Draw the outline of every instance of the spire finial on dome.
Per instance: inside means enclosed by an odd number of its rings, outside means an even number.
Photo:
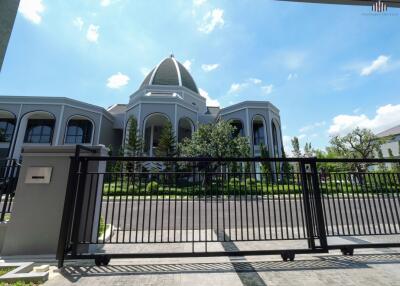
[[[174,58],[174,54],[172,52],[170,56],[172,58]]]

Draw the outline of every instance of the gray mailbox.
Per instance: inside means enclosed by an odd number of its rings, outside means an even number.
[[[25,183],[28,184],[48,184],[50,183],[52,171],[52,167],[28,167],[27,170],[25,179]]]

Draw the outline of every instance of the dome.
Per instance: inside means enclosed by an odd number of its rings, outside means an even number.
[[[171,56],[165,59],[148,74],[139,88],[143,88],[147,86],[156,85],[181,86],[185,87],[196,93],[199,93],[196,84],[193,79],[191,75],[187,69],[171,55]]]

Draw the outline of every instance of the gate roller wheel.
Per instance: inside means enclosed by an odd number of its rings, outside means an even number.
[[[294,261],[295,257],[295,253],[290,251],[286,251],[281,253],[281,258],[282,256],[283,261]]]
[[[99,256],[95,258],[95,265],[98,266],[106,266],[108,265],[110,261],[110,257],[103,255],[101,256]]]
[[[353,256],[354,252],[354,248],[350,247],[343,247],[345,248],[341,248],[341,251],[343,255],[348,256]]]

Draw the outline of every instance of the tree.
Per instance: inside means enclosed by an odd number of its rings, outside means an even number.
[[[379,146],[377,151],[378,153],[378,158],[380,159],[384,159],[383,153],[380,147]],[[385,171],[386,169],[385,163],[379,163],[379,170],[381,171]]]
[[[123,149],[118,150],[119,155],[123,154],[126,156],[134,157],[135,156],[141,156],[142,154],[142,140],[139,132],[138,131],[136,118],[133,116],[131,116],[128,121],[127,136],[127,138],[125,144],[125,148]],[[139,167],[139,164],[131,161],[126,162],[126,167],[129,172],[133,171]]]
[[[315,151],[312,147],[311,142],[306,143],[304,147],[304,157],[308,157],[309,158],[314,156],[315,155]]]
[[[222,159],[232,157],[236,158],[241,157],[248,157],[250,154],[250,150],[248,138],[240,136],[234,136],[235,127],[225,121],[221,120],[216,123],[204,125],[200,125],[198,129],[193,133],[191,138],[185,138],[184,140],[179,146],[180,151],[182,156],[191,157],[196,157]],[[200,170],[205,171],[205,175],[203,177],[203,185],[207,188],[211,187],[210,180],[210,174],[214,173],[218,168],[222,168],[226,163],[210,162],[199,162],[196,167]],[[235,170],[237,169],[237,163],[229,165]],[[245,164],[244,168],[248,168],[249,164]]]
[[[158,146],[156,150],[156,156],[161,157],[174,157],[176,154],[176,150],[175,137],[171,122],[167,121],[161,132]]]
[[[180,150],[183,156],[192,157],[215,158],[238,157],[248,157],[250,153],[250,150],[248,138],[240,136],[234,137],[234,127],[226,121],[221,120],[216,123],[204,125],[200,125],[197,131],[194,132],[191,138],[185,138],[182,144],[180,144]]]
[[[364,159],[373,158],[375,153],[381,145],[381,141],[373,134],[371,130],[365,129],[361,129],[357,127],[356,129],[344,136],[334,136],[330,141],[331,147],[333,151],[343,158],[356,159]],[[351,168],[355,169],[359,172],[366,171],[368,165],[364,163],[358,163],[354,164],[351,164]]]
[[[128,156],[140,156],[142,153],[142,140],[137,127],[137,121],[135,117],[131,116],[128,121],[128,134],[125,144],[125,148],[124,153]]]
[[[293,148],[292,152],[294,156],[294,157],[299,158],[302,156],[300,149],[300,146],[298,137],[293,137],[292,141],[291,139],[292,148]]]
[[[262,171],[264,178],[265,176],[266,185],[267,183],[268,185],[272,178],[272,171],[271,162],[266,161],[262,161],[261,164],[261,173]],[[260,158],[263,159],[268,159],[270,158],[268,149],[267,148],[264,144],[261,144],[260,147]]]

